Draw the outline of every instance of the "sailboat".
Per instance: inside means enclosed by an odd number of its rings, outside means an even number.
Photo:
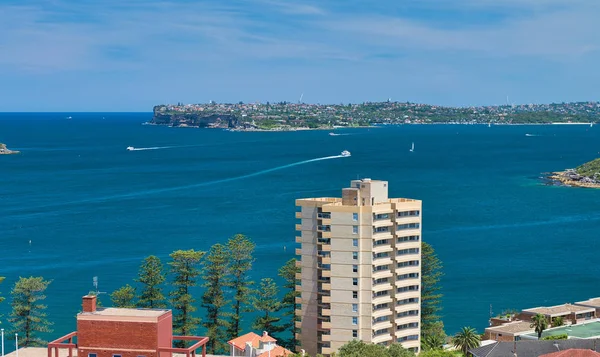
[[[488,125],[488,127],[491,127],[491,121]]]
[[[593,127],[594,122],[591,122],[590,125],[590,127]]]
[[[412,142],[412,146],[410,150],[410,152],[414,152],[414,147],[415,149],[414,144],[414,142]]]

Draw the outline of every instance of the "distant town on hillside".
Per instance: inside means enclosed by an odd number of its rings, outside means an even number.
[[[355,127],[391,124],[486,124],[490,125],[511,124],[592,123],[600,122],[600,102],[584,102],[466,107],[450,107],[404,102],[366,102],[359,104],[316,104],[281,102],[275,103],[217,103],[211,102],[204,104],[179,104],[158,105],[153,108],[154,116],[151,124],[178,126],[227,128],[237,130],[276,130],[321,129],[337,127]]]

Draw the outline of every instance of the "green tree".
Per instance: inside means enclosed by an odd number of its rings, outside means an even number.
[[[110,295],[112,303],[114,307],[125,308],[134,308],[136,305],[134,300],[135,298],[135,288],[126,283],[126,285],[116,290]]]
[[[548,321],[545,316],[546,315],[540,314],[539,313],[532,317],[532,322],[530,326],[530,327],[535,329],[535,331],[538,335],[538,339],[541,339],[543,331],[548,328]]]
[[[557,335],[552,335],[543,337],[541,340],[567,340],[568,338],[568,334],[559,334]]]
[[[91,290],[90,290],[88,294],[88,295],[92,296],[96,296],[96,307],[102,307],[102,302],[101,304],[100,296],[97,291]]]
[[[340,348],[337,357],[415,357],[414,353],[403,348],[400,344],[394,343],[387,348],[381,345],[373,344],[369,344],[358,340],[354,340],[347,343]]]
[[[439,313],[441,310],[441,300],[442,296],[439,292],[441,288],[439,284],[440,280],[443,275],[442,268],[443,266],[431,245],[423,241],[422,246],[422,273],[421,321],[422,333],[424,337],[440,318]]]
[[[11,292],[12,300],[12,312],[9,319],[13,326],[14,332],[19,334],[19,344],[23,347],[42,346],[46,343],[38,337],[38,333],[45,333],[52,332],[51,324],[47,319],[47,315],[45,312],[47,306],[41,303],[46,297],[45,292],[51,281],[44,280],[43,277],[32,277],[26,278],[20,277],[14,286]]]
[[[252,255],[255,248],[255,244],[243,234],[238,234],[229,239],[227,245],[229,278],[227,284],[233,291],[233,311],[231,315],[231,321],[227,333],[228,337],[234,338],[240,335],[241,329],[240,325],[242,308],[249,304],[249,294],[252,283],[249,278],[249,274],[254,260]]]
[[[143,287],[138,299],[137,306],[143,308],[166,308],[165,298],[161,286],[166,280],[162,263],[159,257],[152,255],[145,258],[138,272],[138,278],[134,281],[141,283]]]
[[[457,357],[457,353],[456,352],[441,350],[437,349],[439,350],[432,350],[424,351],[419,354],[419,357]]]
[[[284,287],[286,291],[282,301],[283,316],[286,320],[283,325],[283,328],[291,333],[292,337],[289,339],[280,339],[281,345],[293,351],[298,344],[295,336],[298,329],[294,326],[297,319],[295,313],[296,304],[295,299],[301,294],[296,289],[296,274],[301,272],[300,267],[296,266],[297,259],[293,258],[288,261],[278,270],[278,275],[283,278],[285,282]]]
[[[198,266],[205,252],[191,249],[189,250],[177,250],[170,254],[172,260],[169,264],[171,273],[173,278],[171,283],[175,289],[170,293],[171,303],[174,311],[173,324],[173,332],[177,335],[192,335],[202,320],[192,315],[196,311],[195,300],[189,290],[197,285],[196,279],[200,273]],[[184,341],[178,341],[175,346],[182,347],[186,346]]]
[[[423,350],[431,350],[442,349],[446,339],[446,335],[444,331],[444,326],[442,321],[439,321],[432,324],[422,338],[421,342],[421,346]]]
[[[281,319],[275,315],[282,308],[282,304],[278,295],[278,288],[272,278],[263,278],[260,283],[258,288],[254,293],[251,299],[253,309],[260,314],[256,319],[253,325],[253,328],[261,331],[266,331],[271,335],[282,331],[285,327],[277,325]]]
[[[564,323],[563,317],[562,316],[559,316],[552,318],[552,327],[558,327],[563,325]]]
[[[228,271],[227,267],[228,253],[226,247],[221,244],[214,244],[203,262],[202,274],[205,282],[203,286],[205,289],[202,299],[202,305],[206,310],[207,316],[206,321],[203,325],[207,330],[207,336],[210,338],[207,347],[209,353],[213,354],[222,353],[227,351],[226,337],[226,329],[228,322],[223,317],[224,313],[223,310],[228,303],[225,297],[224,288]]]
[[[480,343],[480,336],[474,328],[468,327],[464,327],[453,337],[452,341],[453,345],[458,349],[466,356],[469,350],[478,347]]]

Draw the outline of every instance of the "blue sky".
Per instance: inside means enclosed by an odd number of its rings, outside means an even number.
[[[150,111],[154,104],[182,102],[297,101],[303,92],[305,102],[330,103],[392,100],[463,106],[505,104],[507,95],[514,103],[538,103],[600,99],[600,0],[387,0],[369,1],[347,0],[160,0],[0,0],[0,111]]]

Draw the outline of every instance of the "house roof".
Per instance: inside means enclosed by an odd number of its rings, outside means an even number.
[[[497,326],[485,328],[486,331],[491,331],[497,333],[516,334],[533,331],[535,330],[531,326],[531,322],[525,321],[513,321],[515,322],[510,322]]]
[[[538,357],[542,355],[572,349],[586,349],[600,352],[600,339],[570,339],[566,340],[560,340],[552,341],[541,340],[510,342],[498,342],[485,346],[470,350],[474,357],[514,357],[516,352],[518,357]]]
[[[600,307],[600,297],[595,297],[597,298],[592,298],[585,301],[577,302],[574,304],[578,305],[591,306],[596,307]]]
[[[587,349],[569,349],[563,351],[551,353],[540,356],[541,357],[600,357],[600,353]]]
[[[259,346],[259,342],[261,338],[262,337],[253,332],[250,332],[246,334],[238,337],[227,342],[228,344],[233,346],[241,351],[245,350],[248,342],[250,342],[252,347],[254,348],[258,348]]]
[[[595,311],[595,309],[589,307],[581,306],[570,304],[564,304],[548,307],[539,307],[522,310],[524,311],[522,312],[536,314],[538,313],[546,315],[562,315],[574,312],[576,313],[589,312]]]
[[[258,357],[283,357],[288,356],[292,354],[292,352],[280,346],[276,346],[275,348],[270,351],[266,351],[257,356]],[[588,356],[583,356],[586,357]]]

